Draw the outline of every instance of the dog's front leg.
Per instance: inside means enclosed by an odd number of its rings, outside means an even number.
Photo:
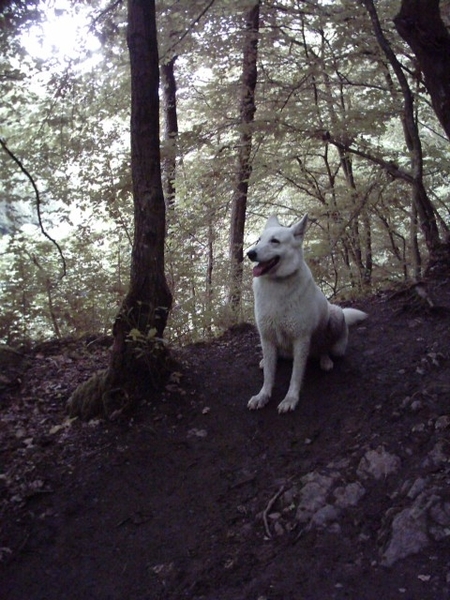
[[[264,407],[270,399],[271,396],[275,378],[277,358],[277,348],[275,344],[267,340],[262,340],[263,358],[264,380],[263,385],[260,392],[249,400],[248,405],[248,409],[258,409]]]
[[[294,410],[299,400],[299,395],[305,370],[307,360],[309,352],[309,341],[297,340],[294,345],[293,352],[293,363],[292,372],[289,389],[285,398],[278,406],[278,411],[280,414]]]

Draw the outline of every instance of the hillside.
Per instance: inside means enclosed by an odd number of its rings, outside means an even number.
[[[84,423],[66,420],[65,404],[74,387],[108,362],[108,349],[100,340],[46,343],[12,359],[0,378],[3,390],[0,410],[1,476],[0,588],[2,600],[255,600],[404,599],[443,600],[450,596],[450,354],[450,289],[448,273],[422,287],[386,292],[354,304],[369,313],[370,318],[351,332],[348,354],[330,373],[322,373],[314,363],[309,364],[300,403],[295,413],[279,416],[275,410],[288,385],[290,363],[280,362],[274,398],[266,408],[255,413],[246,409],[247,400],[261,387],[260,352],[256,330],[249,325],[233,329],[214,342],[194,345],[176,352],[180,371],[174,374],[161,399],[146,398],[133,417],[117,414],[115,420]]]

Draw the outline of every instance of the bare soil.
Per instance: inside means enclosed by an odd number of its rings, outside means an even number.
[[[246,401],[261,388],[259,339],[254,327],[248,324],[229,331],[219,339],[176,351],[179,366],[160,398],[144,398],[135,414],[85,423],[67,419],[66,401],[77,385],[108,363],[108,348],[99,340],[51,342],[23,352],[18,364],[3,373],[0,412],[0,500],[1,504],[0,555],[0,595],[3,600],[254,600],[403,599],[438,600],[450,598],[450,290],[448,273],[427,282],[425,299],[413,288],[387,292],[354,304],[371,317],[351,332],[348,353],[330,373],[323,373],[313,361],[308,366],[300,402],[295,412],[279,416],[275,409],[287,390],[291,364],[280,361],[273,400],[261,411],[248,411]]]

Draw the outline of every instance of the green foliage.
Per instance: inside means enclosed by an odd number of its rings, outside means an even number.
[[[11,235],[0,264],[0,278],[2,282],[2,308],[0,314],[0,337],[10,343],[28,338],[40,339],[50,336],[63,337],[71,335],[81,336],[93,332],[107,333],[118,310],[127,285],[129,252],[128,245],[124,247],[113,233],[91,234],[88,242],[85,230],[81,239],[73,238],[62,243],[67,265],[67,275],[61,279],[59,258],[50,242],[40,240],[39,234],[34,234],[37,239],[21,234]]]
[[[417,269],[416,239],[424,260],[426,252],[411,209],[411,188],[406,179],[394,178],[387,167],[392,163],[408,175],[412,163],[402,127],[403,106],[398,87],[378,47],[365,8],[351,0],[300,2],[288,0],[280,4],[262,3],[257,93],[246,244],[251,246],[269,214],[276,213],[289,224],[308,211],[313,222],[306,241],[307,258],[326,295],[340,299],[412,277]],[[31,224],[36,223],[35,201],[30,185],[5,153],[0,154],[0,169],[3,191],[0,201],[1,252],[0,267],[0,336],[10,343],[21,339],[108,331],[126,293],[133,228],[129,158],[129,79],[124,10],[100,1],[92,3],[73,3],[73,11],[86,11],[102,47],[94,52],[86,46],[86,33],[80,39],[79,52],[70,58],[32,56],[24,46],[23,25],[13,34],[0,33],[1,135],[32,174],[41,194],[44,223],[62,245],[68,268],[63,279],[57,252]],[[205,13],[205,3],[182,0],[175,5],[159,2],[160,57],[164,62],[177,54],[176,67],[179,132],[175,203],[167,214],[166,273],[175,300],[166,334],[171,342],[186,343],[214,335],[231,323],[227,295],[229,283],[228,242],[231,198],[236,175],[243,30],[242,18],[247,6],[234,0],[212,4]],[[391,22],[397,4],[383,1],[376,4],[385,33],[408,73],[423,145],[425,183],[436,210],[443,235],[449,225],[449,148],[407,53]],[[252,319],[251,268],[245,268],[241,319]]]

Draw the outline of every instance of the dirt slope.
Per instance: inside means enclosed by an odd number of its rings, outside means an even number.
[[[442,600],[450,596],[450,355],[450,291],[447,276],[426,286],[436,308],[413,291],[384,294],[358,304],[371,318],[351,332],[348,355],[329,373],[322,373],[314,363],[309,364],[300,403],[295,413],[279,416],[275,409],[287,389],[291,364],[280,362],[275,393],[270,405],[258,412],[247,411],[246,402],[261,387],[260,352],[256,331],[249,325],[229,332],[214,343],[191,346],[179,353],[180,373],[174,375],[162,399],[144,402],[135,417],[83,424],[66,420],[65,402],[76,385],[107,362],[107,349],[96,343],[47,344],[30,352],[22,383],[13,387],[14,377],[3,376],[4,387],[0,410],[0,466],[1,532],[0,595],[3,600],[243,600],[405,599]]]

